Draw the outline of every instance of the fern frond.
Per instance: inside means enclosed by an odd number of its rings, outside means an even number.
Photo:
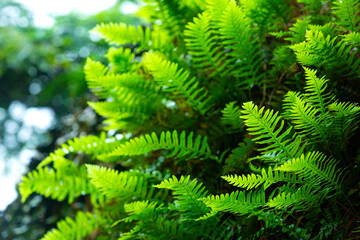
[[[89,183],[86,174],[86,170],[83,166],[79,167],[70,161],[60,156],[56,158],[61,158],[67,162],[56,169],[46,167],[40,168],[31,172],[26,176],[23,177],[22,181],[19,185],[19,191],[22,197],[22,203],[33,193],[37,193],[49,197],[58,201],[62,201],[67,197],[69,204],[73,202],[75,198],[85,194],[97,194],[97,192],[93,185]],[[55,161],[59,163],[61,160]]]
[[[207,206],[211,208],[211,213],[199,218],[201,219],[206,219],[214,215],[218,212],[229,212],[241,215],[250,215],[256,212],[260,207],[264,206],[266,202],[265,197],[265,193],[263,189],[258,191],[252,191],[248,192],[242,191],[236,191],[229,194],[228,193],[219,195],[211,195],[207,197],[199,200],[204,202]]]
[[[300,134],[307,137],[312,143],[318,142],[322,142],[326,144],[329,138],[326,125],[330,122],[328,114],[321,114],[319,109],[307,103],[304,99],[300,98],[299,94],[289,91],[285,96],[284,100],[287,117],[290,119],[294,126],[294,128],[301,131]],[[315,101],[320,101],[325,99],[317,99],[317,95],[311,95],[312,99]]]
[[[178,67],[178,65],[169,61],[163,59],[156,54],[152,53],[147,53],[143,58],[143,63],[153,76],[155,81],[162,87],[164,91],[170,92],[177,96],[182,96],[186,97],[189,104],[193,107],[198,110],[204,115],[212,106],[211,99],[204,88],[199,86],[199,82],[197,81],[195,77],[189,78],[190,73]]]
[[[253,37],[255,35],[250,23],[250,21],[245,15],[239,6],[237,6],[235,2],[231,1],[223,13],[219,26],[223,41],[221,42],[226,50],[230,52],[226,55],[230,58],[226,61],[230,61],[229,68],[231,65],[231,74],[237,77],[241,77],[245,83],[240,81],[239,85],[253,86],[258,83],[263,76],[260,73],[260,69],[263,61],[260,49],[260,45],[257,43],[257,39]]]
[[[179,137],[176,130],[171,133],[170,131],[165,132],[161,132],[159,139],[155,132],[150,135],[147,134],[130,140],[129,142],[122,144],[115,149],[110,155],[115,156],[126,156],[141,155],[155,150],[166,149],[172,150],[171,154],[167,156],[169,157],[177,156],[177,158],[184,157],[190,158],[197,157],[203,155],[209,156],[211,153],[210,148],[207,142],[207,137],[202,138],[200,135],[196,137],[195,142],[193,139],[193,132],[187,135],[183,130]]]
[[[237,106],[235,106],[236,102],[235,101],[227,104],[226,103],[226,107],[221,111],[223,115],[223,116],[221,119],[222,123],[225,125],[231,125],[231,128],[229,129],[236,130],[241,130],[242,128],[243,123],[241,119],[240,120],[241,113],[241,109]]]
[[[295,53],[298,61],[303,65],[321,67],[327,67],[331,69],[336,69],[340,72],[348,71],[348,75],[358,74],[357,73],[359,67],[360,58],[356,59],[354,53],[350,54],[352,48],[346,45],[346,43],[342,41],[337,41],[337,37],[333,37],[333,38],[329,35],[326,36],[322,31],[316,30],[309,30],[306,34],[306,41],[290,46],[290,47]]]
[[[140,26],[136,26],[128,25],[124,23],[106,23],[108,24],[101,23],[95,27],[92,31],[97,33],[101,35],[105,40],[111,43],[115,43],[120,45],[129,43],[132,44],[140,43],[141,45],[146,46],[149,44],[151,37],[150,29],[145,27],[145,29]]]
[[[151,240],[168,240],[187,239],[184,237],[185,233],[183,225],[178,223],[178,222],[173,220],[169,220],[164,217],[157,217],[159,218],[144,219],[143,221],[139,221],[137,225],[129,232],[122,234],[118,240],[146,239]]]
[[[181,8],[182,7],[188,7],[195,10],[199,9],[204,10],[206,7],[206,0],[180,0],[179,4]]]
[[[219,24],[222,18],[223,13],[228,5],[230,1],[228,0],[206,0],[206,9],[208,13],[210,16],[210,20],[216,27]]]
[[[347,141],[355,132],[358,127],[360,120],[360,108],[358,105],[346,102],[336,102],[331,104],[330,104],[328,108],[333,118],[332,124],[329,129],[331,131],[334,142],[341,142],[346,146]]]
[[[150,109],[152,108],[144,105],[139,105],[128,103],[129,106],[120,104],[123,102],[113,101],[109,102],[107,101],[105,102],[88,102],[88,105],[96,111],[100,115],[106,118],[110,118],[118,120],[124,120],[131,119],[137,123],[141,123],[149,117],[153,113],[154,109]],[[126,98],[125,101],[126,103]]]
[[[328,188],[339,191],[341,188],[340,184],[341,180],[342,173],[342,169],[338,167],[336,159],[328,158],[323,153],[317,152],[310,152],[306,155],[302,154],[299,158],[294,158],[293,160],[289,161],[278,167],[275,170],[290,172],[294,172],[300,176],[305,178],[305,181],[308,181],[308,184],[314,186],[318,185],[324,188]]]
[[[264,106],[260,109],[251,102],[247,102],[243,104],[242,116],[241,116],[251,135],[257,136],[252,140],[259,144],[267,144],[267,146],[259,149],[263,154],[270,154],[274,152],[278,152],[277,157],[280,162],[289,159],[299,156],[302,150],[299,144],[298,137],[294,134],[291,133],[291,127],[284,131],[284,127],[285,123],[278,114],[279,113],[272,110],[265,110]]]
[[[236,148],[232,149],[230,155],[226,158],[225,162],[224,173],[227,173],[230,169],[231,168],[244,168],[244,166],[246,162],[254,147],[254,143],[249,138],[245,138],[242,143],[241,141]]]
[[[287,23],[290,18],[293,9],[291,5],[290,6],[290,1],[284,0],[275,0],[271,1],[265,0],[249,0],[241,2],[241,7],[246,15],[247,17],[251,19],[253,24],[259,29],[261,35],[267,33],[267,30],[273,31],[278,30],[276,23],[280,22]]]
[[[135,55],[130,48],[123,48],[121,47],[117,49],[113,47],[111,47],[106,55],[109,61],[110,65],[110,67],[113,73],[121,73],[134,72],[138,67],[138,66],[135,62]]]
[[[215,33],[210,24],[210,15],[205,11],[196,18],[194,18],[194,22],[189,22],[184,33],[186,38],[185,41],[190,54],[192,55],[192,60],[195,66],[203,71],[211,71],[210,77],[217,75],[222,77],[227,75],[229,72],[227,61],[222,50],[216,44],[217,39]]]
[[[289,29],[289,33],[292,36],[284,39],[287,40],[293,43],[295,43],[305,41],[305,35],[310,23],[310,18],[306,18],[302,19],[297,19],[295,23]]]
[[[334,10],[333,13],[337,16],[338,20],[337,24],[349,31],[353,31],[355,32],[360,30],[360,20],[359,16],[360,12],[360,2],[356,0],[337,0],[332,3],[334,4],[332,8]]]
[[[91,91],[101,98],[106,98],[110,97],[118,99],[130,98],[129,96],[133,95],[137,98],[145,99],[144,98],[145,93],[147,98],[155,98],[156,95],[159,95],[159,92],[151,82],[143,79],[141,75],[134,73],[115,74],[110,72],[107,73],[107,68],[99,62],[91,60],[92,59],[88,58],[84,68],[85,76],[86,81]]]
[[[197,179],[190,180],[190,176],[185,177],[181,176],[178,180],[175,175],[173,177],[163,181],[159,184],[153,187],[162,188],[173,190],[173,194],[177,200],[176,204],[179,211],[183,212],[186,220],[193,220],[207,213],[209,209],[204,203],[198,200],[198,199],[207,197],[207,192],[202,185],[202,183],[198,183]]]
[[[263,184],[264,184],[264,190],[265,190],[274,183],[282,181],[287,182],[297,183],[301,182],[300,179],[296,178],[296,175],[288,174],[283,173],[285,172],[278,171],[274,171],[270,166],[267,171],[263,168],[261,172],[261,175],[250,174],[246,175],[234,175],[222,176],[223,180],[224,179],[231,184],[237,187],[245,188],[248,190],[254,188],[256,188]]]
[[[311,187],[304,186],[299,188],[298,188],[295,193],[290,193],[285,191],[280,193],[273,198],[269,200],[270,201],[266,204],[267,206],[279,209],[286,209],[290,207],[294,209],[301,210],[305,210],[311,206],[318,204],[319,199],[316,193]]]
[[[130,216],[122,220],[123,221],[128,222],[141,220],[148,219],[152,219],[157,217],[161,208],[161,206],[157,206],[157,202],[149,202],[148,200],[144,201],[137,201],[125,204],[124,208],[126,213]]]
[[[90,213],[86,213],[79,211],[76,215],[74,220],[68,217],[61,221],[57,222],[57,229],[53,229],[46,233],[41,240],[60,240],[64,239],[69,240],[75,240],[82,239],[88,235],[89,235],[99,227],[98,219],[94,215]]]
[[[359,47],[360,45],[360,33],[358,32],[354,32],[344,35],[342,35],[343,39],[343,41],[347,43],[352,45],[354,47]]]
[[[183,26],[181,23],[181,14],[179,14],[180,10],[180,5],[179,7],[178,1],[155,0],[150,1],[154,4],[155,8],[155,18],[159,18],[162,22],[161,26],[162,28],[167,30],[170,34],[168,35],[173,36],[182,37],[182,32]]]
[[[87,172],[91,183],[102,193],[109,198],[114,198],[123,201],[134,199],[145,199],[148,193],[147,188],[148,185],[146,180],[140,173],[134,172],[119,172],[113,169],[110,169],[105,167],[101,167],[97,165],[92,165],[86,164]]]
[[[41,168],[50,163],[56,161],[58,157],[64,156],[70,153],[82,153],[90,155],[94,158],[101,160],[106,160],[103,158],[99,157],[111,152],[119,145],[125,141],[125,139],[119,140],[117,138],[113,137],[108,138],[105,132],[102,132],[99,137],[91,135],[87,136],[82,136],[79,138],[74,138],[64,143],[56,150],[43,160],[36,168]]]
[[[304,67],[306,79],[306,84],[305,89],[306,93],[305,95],[307,99],[306,100],[308,103],[317,108],[322,112],[320,113],[325,114],[327,110],[327,107],[333,99],[334,97],[331,93],[327,93],[324,91],[326,91],[328,79],[325,79],[325,75],[320,79],[316,76],[317,70],[312,70],[308,68]]]

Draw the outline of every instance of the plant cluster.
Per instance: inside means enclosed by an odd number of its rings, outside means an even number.
[[[359,237],[359,160],[357,127],[360,119],[360,107],[356,104],[360,91],[355,81],[359,81],[360,3],[355,0],[332,1],[328,0],[249,0],[245,1],[223,0],[148,0],[137,14],[149,21],[144,25],[132,26],[121,23],[100,24],[93,29],[112,45],[107,54],[108,63],[104,64],[89,58],[84,68],[87,84],[98,100],[88,103],[103,119],[104,129],[109,131],[98,136],[84,136],[70,140],[44,159],[37,169],[25,176],[19,187],[24,202],[33,192],[61,201],[66,200],[76,209],[76,216],[58,222],[58,227],[45,235],[43,239],[78,239],[86,237],[100,239],[341,239]],[[77,207],[76,202],[80,196],[85,196],[87,206]]]

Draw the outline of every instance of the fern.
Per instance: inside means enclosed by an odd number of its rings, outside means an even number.
[[[36,169],[24,177],[19,189],[24,202],[34,192],[59,201],[67,200],[78,213],[74,220],[66,219],[60,222],[57,229],[45,235],[44,239],[104,238],[165,240],[174,239],[340,239],[356,236],[355,225],[359,218],[358,189],[359,176],[356,171],[359,160],[357,132],[360,120],[360,107],[346,99],[358,99],[360,23],[358,19],[360,5],[357,1],[289,0],[193,0],[145,0],[137,16],[146,17],[133,26],[123,23],[98,24],[93,31],[99,34],[112,46],[105,55],[107,62],[101,63],[88,58],[84,68],[86,82],[94,97],[88,104],[104,119],[104,126],[93,126],[90,131],[112,130],[107,134],[83,136],[67,141],[42,161]]]
[[[237,147],[231,150],[231,152],[225,161],[225,165],[224,172],[226,173],[231,170],[229,169],[236,168],[245,168],[246,161],[253,150],[254,146],[254,143],[249,138],[245,138],[244,141],[239,143]]]
[[[155,218],[159,213],[160,215],[161,207],[158,207],[156,202],[150,202],[148,200],[144,201],[138,201],[125,204],[124,208],[126,213],[130,216],[121,220],[127,222],[136,221],[134,220],[139,221],[139,220]]]
[[[148,192],[147,189],[147,182],[144,177],[140,174],[128,172],[121,172],[119,173],[115,170],[102,167],[95,165],[86,165],[89,179],[92,184],[102,193],[109,198],[114,198],[123,201],[129,200],[133,198],[144,199],[146,198]]]
[[[239,107],[234,105],[237,103],[235,102],[231,102],[226,105],[226,106],[222,111],[223,116],[222,119],[221,118],[223,124],[227,125],[231,125],[230,129],[235,130],[241,130],[242,128],[243,123],[240,118],[241,114],[241,111]]]
[[[231,184],[237,187],[245,188],[248,190],[254,188],[256,188],[263,184],[264,184],[264,190],[265,190],[271,185],[274,183],[282,181],[285,182],[298,183],[302,182],[301,179],[297,179],[295,175],[288,174],[284,174],[284,172],[277,171],[273,171],[271,167],[270,166],[268,170],[262,169],[261,175],[250,174],[246,175],[239,176],[237,175],[233,175],[223,176],[222,178],[224,179]]]
[[[306,83],[305,91],[306,91],[307,102],[315,107],[319,108],[319,109],[323,115],[324,113],[325,115],[326,109],[332,100],[333,100],[334,96],[329,93],[324,92],[326,91],[327,85],[328,80],[324,76],[320,79],[316,77],[316,70],[312,70],[307,68],[303,68],[305,69]]]
[[[206,8],[207,11],[210,16],[211,24],[218,26],[222,19],[223,14],[228,5],[230,1],[228,0],[206,0],[207,5]]]
[[[306,34],[306,41],[290,46],[295,52],[298,61],[303,65],[322,67],[325,66],[332,69],[336,69],[340,72],[348,71],[348,75],[355,74],[358,69],[360,59],[354,59],[355,54],[350,54],[351,48],[347,47],[343,41],[338,42],[336,37],[333,38],[329,35],[326,36],[322,31],[316,30],[309,30]]]
[[[224,56],[220,48],[215,44],[216,40],[215,33],[210,24],[210,18],[209,13],[205,12],[194,18],[194,22],[190,22],[186,27],[186,29],[184,33],[186,38],[186,45],[189,50],[189,52],[193,57],[193,61],[195,66],[206,71],[211,71],[210,77],[213,77],[217,75],[221,77],[225,76],[230,72],[227,68],[227,61]]]
[[[61,221],[57,222],[57,229],[53,229],[46,233],[41,240],[57,240],[61,239],[74,240],[81,239],[89,235],[99,227],[99,223],[95,216],[90,213],[84,213],[80,211],[76,215],[75,220],[68,217]]]
[[[162,58],[155,54],[148,53],[143,57],[144,64],[149,70],[158,84],[163,87],[164,91],[175,93],[177,95],[183,96],[187,98],[190,105],[204,114],[211,108],[211,98],[208,97],[206,92],[204,88],[198,87],[200,82],[197,82],[195,77],[189,79],[189,73],[179,68],[177,64],[162,59]]]
[[[329,140],[328,133],[326,130],[326,126],[328,119],[327,114],[318,116],[320,112],[318,108],[314,107],[308,103],[303,99],[299,97],[296,93],[289,91],[285,97],[284,101],[287,106],[287,112],[288,116],[291,120],[294,125],[295,129],[301,130],[300,135],[305,136],[314,143],[320,141],[325,143]]]
[[[338,24],[343,27],[347,30],[352,31],[359,31],[360,29],[360,21],[359,17],[360,11],[360,4],[358,1],[354,0],[341,0],[343,1],[336,0],[335,2],[334,0],[333,10],[333,14],[335,14],[338,19],[337,25]]]
[[[249,215],[256,214],[257,210],[261,207],[265,205],[265,193],[262,189],[258,191],[250,192],[246,193],[245,191],[235,191],[230,194],[212,195],[206,198],[201,199],[206,205],[211,208],[211,212],[208,214],[199,219],[206,219],[214,215],[219,212],[223,211],[230,212],[241,215]]]
[[[324,188],[331,188],[338,191],[341,189],[340,182],[342,170],[337,167],[337,162],[333,159],[327,159],[325,155],[319,152],[309,152],[308,154],[302,155],[298,158],[294,158],[294,159],[279,166],[276,170],[291,172],[295,172],[309,181],[309,184],[318,184]]]
[[[189,220],[196,219],[201,216],[207,213],[208,209],[203,202],[202,202],[197,199],[203,198],[207,196],[207,192],[200,182],[199,184],[196,179],[190,181],[190,177],[188,175],[186,178],[183,176],[178,180],[174,175],[171,179],[165,180],[159,184],[154,187],[169,189],[174,191],[175,198],[177,199],[177,205],[180,211],[184,212],[184,220]]]
[[[297,157],[301,152],[300,141],[299,137],[291,133],[291,128],[286,129],[288,130],[283,131],[284,125],[284,121],[272,110],[267,110],[265,111],[264,107],[260,109],[251,102],[243,103],[243,109],[241,118],[244,119],[244,124],[248,127],[248,131],[253,135],[257,136],[253,140],[260,144],[268,144],[268,146],[259,149],[263,154],[267,154],[275,152],[279,153],[276,156],[279,161],[285,161],[281,158],[287,159]],[[278,123],[281,126],[277,127]]]
[[[319,199],[318,198],[311,187],[300,187],[294,193],[284,192],[280,193],[275,197],[269,200],[267,204],[267,206],[279,209],[285,209],[291,207],[298,210],[305,210],[316,204]]]
[[[139,43],[144,46],[148,45],[150,38],[150,29],[145,27],[145,31],[141,26],[136,27],[134,26],[129,26],[123,23],[118,24],[116,23],[109,23],[107,24],[101,24],[96,26],[92,31],[99,33],[107,42],[115,43],[120,45],[128,43],[134,44]]]
[[[110,48],[107,54],[107,58],[109,59],[109,63],[111,64],[111,69],[113,73],[121,73],[134,72],[138,67],[134,60],[135,59],[135,55],[130,48],[122,48],[122,47],[117,49],[112,47],[113,48]]]
[[[258,83],[263,76],[260,72],[262,58],[259,45],[253,37],[254,33],[250,25],[250,22],[241,9],[235,3],[231,1],[223,13],[222,18],[219,24],[220,32],[223,39],[222,43],[224,46],[225,50],[229,50],[228,57],[230,57],[231,65],[231,75],[245,79],[245,85],[242,81],[238,81],[238,85],[252,86]]]
[[[19,190],[21,194],[23,203],[32,193],[37,193],[62,202],[67,197],[69,204],[73,202],[75,198],[85,194],[95,194],[95,198],[98,192],[94,186],[90,184],[86,176],[86,171],[84,167],[79,167],[64,158],[58,157],[63,160],[57,160],[58,168],[54,169],[45,167],[32,171],[28,175],[23,177],[22,181],[19,186]]]
[[[332,123],[331,128],[332,135],[335,141],[343,143],[346,147],[347,140],[354,134],[356,129],[358,128],[358,124],[360,121],[359,116],[360,118],[360,108],[356,104],[340,102],[336,102],[329,105],[329,111],[331,111],[333,115],[333,119]]]
[[[358,47],[360,44],[360,33],[356,32],[352,32],[352,33],[341,36],[343,37],[343,41],[350,44],[355,47]]]
[[[288,33],[291,34],[291,37],[285,38],[287,40],[292,42],[293,43],[297,42],[301,42],[305,41],[305,38],[306,32],[308,29],[310,22],[310,18],[307,18],[303,19],[297,19],[296,23],[294,23],[292,27],[289,28],[290,32]]]
[[[55,161],[63,159],[62,157],[70,153],[82,153],[90,155],[94,158],[101,160],[110,160],[109,158],[105,158],[104,155],[108,153],[113,151],[118,145],[127,140],[123,139],[119,140],[115,137],[107,138],[106,133],[102,132],[100,136],[95,136],[91,135],[87,136],[82,136],[79,138],[74,138],[64,143],[56,150],[43,160],[36,168],[41,168]]]
[[[152,151],[162,149],[172,149],[172,151],[168,157],[176,156],[177,158],[184,157],[190,158],[205,155],[209,156],[211,154],[209,146],[207,143],[207,139],[205,136],[202,140],[201,136],[196,137],[195,141],[193,141],[193,135],[192,131],[187,137],[184,131],[179,136],[176,130],[172,132],[166,131],[168,132],[162,132],[159,138],[154,132],[150,135],[147,134],[143,136],[132,139],[128,142],[121,145],[116,148],[110,155],[115,156],[127,156],[140,155]]]

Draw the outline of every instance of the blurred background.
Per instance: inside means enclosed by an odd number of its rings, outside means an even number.
[[[55,226],[56,221],[63,218],[68,210],[66,205],[36,195],[32,196],[23,204],[20,200],[16,185],[21,179],[22,175],[34,169],[43,158],[60,144],[71,138],[87,134],[97,134],[100,130],[100,121],[92,109],[87,106],[87,101],[91,100],[92,96],[87,89],[83,73],[83,67],[87,56],[105,62],[104,57],[108,46],[96,35],[88,32],[97,24],[103,22],[122,22],[137,24],[139,20],[134,15],[138,8],[138,3],[134,1],[112,0],[93,1],[83,0],[65,0],[59,1],[37,0],[0,0],[0,239],[39,239],[47,231]]]

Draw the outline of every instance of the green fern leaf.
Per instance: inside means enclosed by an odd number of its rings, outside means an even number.
[[[274,183],[282,181],[286,182],[299,183],[301,182],[301,180],[295,177],[297,176],[289,174],[284,174],[284,172],[278,171],[273,171],[271,167],[270,166],[268,170],[262,169],[261,174],[261,175],[250,174],[246,175],[234,175],[222,176],[223,180],[224,179],[231,184],[237,187],[245,188],[248,190],[254,188],[256,188],[263,184],[264,184],[264,190],[265,190]]]
[[[360,33],[358,32],[354,32],[344,35],[342,35],[343,39],[343,41],[347,43],[352,45],[354,47],[359,47],[360,45]]]
[[[90,155],[94,158],[101,160],[111,160],[109,159],[103,158],[104,155],[113,151],[117,146],[126,141],[125,139],[118,140],[117,138],[113,137],[107,138],[106,133],[102,132],[99,137],[91,135],[89,136],[82,136],[79,138],[75,138],[70,140],[63,144],[56,150],[43,160],[36,168],[42,168],[44,166],[63,158],[60,158],[70,153],[82,153]]]
[[[294,172],[300,176],[305,178],[305,181],[308,181],[309,185],[313,185],[314,186],[318,184],[324,188],[328,188],[339,191],[341,189],[341,185],[340,185],[342,173],[342,169],[337,166],[337,161],[333,159],[329,159],[323,154],[319,152],[310,152],[306,155],[302,154],[299,158],[294,158],[293,160],[289,161],[278,167],[275,170],[290,172]]]
[[[89,213],[84,213],[80,211],[76,215],[74,220],[68,217],[61,221],[57,222],[57,229],[53,229],[46,233],[41,240],[74,240],[82,239],[88,235],[89,235],[99,227],[98,219],[93,215]]]
[[[310,207],[311,206],[317,205],[319,200],[317,195],[311,187],[299,187],[295,193],[283,192],[279,193],[278,195],[271,199],[269,201],[266,205],[270,207],[276,208],[279,209],[286,209],[290,207],[294,209],[300,210],[303,211]]]
[[[120,172],[120,173],[115,170],[95,165],[86,164],[88,176],[92,184],[102,193],[109,198],[113,198],[117,199],[121,201],[128,201],[132,199],[146,199],[147,193],[148,193],[147,188],[148,185],[146,179],[140,173],[134,172]]]
[[[203,203],[197,199],[203,198],[207,196],[207,192],[203,186],[196,179],[190,180],[190,176],[185,177],[183,176],[178,180],[175,175],[173,177],[163,181],[159,184],[153,187],[162,188],[173,190],[174,195],[177,200],[176,204],[179,210],[184,213],[185,219],[183,220],[193,220],[207,213],[210,209]]]
[[[152,219],[157,217],[161,210],[161,206],[157,206],[157,202],[150,202],[147,200],[145,201],[137,201],[125,204],[124,208],[126,213],[130,215],[130,216],[122,220],[122,221],[126,222],[137,221],[147,219]]]
[[[279,161],[285,161],[292,158],[299,156],[301,153],[302,149],[299,145],[300,143],[298,138],[295,134],[291,134],[291,128],[288,128],[285,132],[283,128],[285,124],[283,120],[279,117],[277,111],[275,114],[273,110],[267,110],[265,111],[264,107],[260,109],[251,102],[243,103],[243,109],[241,118],[244,119],[244,122],[248,129],[251,135],[257,136],[252,140],[259,144],[267,144],[268,146],[258,149],[264,154],[270,154],[274,152],[278,152],[277,157]],[[279,123],[281,125],[277,127]]]
[[[306,94],[305,94],[308,103],[317,108],[322,112],[320,113],[325,114],[327,110],[327,107],[333,99],[335,97],[330,93],[326,93],[327,84],[325,84],[329,81],[324,76],[320,79],[316,77],[316,70],[312,70],[305,67],[304,67],[306,79],[306,84],[305,88]]]
[[[356,59],[354,53],[350,54],[352,48],[346,45],[346,43],[342,41],[337,41],[337,37],[332,37],[329,35],[326,36],[322,31],[318,30],[309,30],[306,34],[306,41],[290,46],[290,47],[295,53],[298,61],[303,65],[313,66],[320,67],[327,67],[331,69],[336,69],[340,72],[348,71],[347,75],[357,74],[358,68],[359,68],[360,58]]]
[[[307,103],[304,99],[300,98],[299,94],[289,91],[285,96],[284,103],[285,101],[285,108],[287,112],[287,116],[291,121],[294,125],[294,128],[301,131],[300,134],[308,138],[312,142],[310,143],[322,142],[326,144],[328,142],[329,138],[326,124],[330,122],[329,115],[327,114],[321,114],[319,109]],[[318,99],[316,99],[316,95],[312,97],[316,101],[321,101]]]
[[[255,192],[236,191],[229,194],[228,193],[219,195],[211,195],[207,197],[199,200],[204,202],[207,206],[211,208],[211,212],[208,214],[198,219],[203,220],[208,218],[214,215],[218,212],[229,212],[241,215],[250,215],[256,213],[259,208],[265,205],[266,200],[265,199],[265,194],[264,190],[260,190]]]
[[[245,83],[239,80],[238,84],[243,86],[250,87],[258,83],[263,76],[260,72],[262,58],[259,44],[256,41],[258,40],[253,38],[255,34],[250,24],[250,20],[246,17],[241,8],[237,6],[235,2],[231,1],[223,13],[222,18],[219,24],[221,34],[223,39],[222,43],[224,46],[225,50],[229,50],[228,56],[230,57],[231,65],[231,75],[245,79]]]
[[[165,132],[161,132],[159,139],[155,132],[150,135],[147,134],[143,136],[132,139],[128,142],[120,145],[109,155],[114,156],[126,156],[141,155],[153,151],[163,149],[172,149],[172,153],[168,157],[176,156],[177,158],[184,157],[190,158],[197,157],[203,155],[209,156],[211,154],[209,145],[208,145],[206,137],[197,136],[194,142],[193,135],[192,131],[186,138],[186,134],[183,130],[179,137],[176,130],[171,133],[170,131]]]
[[[360,107],[355,104],[349,103],[340,102],[336,102],[329,105],[329,110],[332,114],[333,118],[332,124],[329,129],[331,130],[334,141],[338,143],[341,142],[346,146],[347,141],[355,132],[358,127],[360,120]]]
[[[33,193],[37,193],[62,202],[67,197],[69,204],[73,202],[75,198],[85,194],[93,194],[97,195],[98,192],[95,187],[91,184],[89,182],[86,175],[86,169],[83,167],[79,167],[70,161],[65,159],[58,155],[56,162],[58,167],[56,170],[48,167],[40,168],[31,172],[26,176],[23,177],[22,181],[19,185],[19,190],[22,197],[22,203]]]
[[[198,82],[195,77],[189,79],[190,73],[179,68],[177,64],[163,59],[156,54],[152,53],[147,53],[143,58],[143,62],[145,66],[150,72],[153,76],[155,81],[162,87],[164,91],[171,92],[176,96],[182,96],[186,97],[190,105],[204,114],[212,107],[211,99],[204,88],[200,87]]]
[[[221,120],[224,125],[231,125],[231,130],[241,130],[242,128],[243,123],[241,119],[240,120],[241,112],[241,111],[239,107],[234,105],[237,103],[235,102],[231,102],[225,105],[227,106],[221,111],[223,115],[222,119]]]
[[[135,26],[128,25],[124,23],[106,23],[108,24],[101,23],[95,27],[92,31],[97,33],[101,35],[105,40],[111,43],[115,43],[120,45],[129,43],[132,44],[140,43],[143,46],[148,46],[151,39],[151,35],[149,27],[144,29],[140,26],[135,27]]]
[[[206,0],[206,9],[210,16],[210,19],[215,26],[218,26],[222,18],[223,13],[228,5],[230,1],[228,0]]]
[[[210,77],[214,77],[216,74],[222,77],[227,75],[229,73],[229,69],[227,69],[227,61],[224,56],[223,52],[216,44],[216,40],[215,33],[210,24],[210,15],[206,12],[205,12],[194,18],[194,22],[187,23],[186,29],[184,33],[186,38],[186,45],[189,50],[189,52],[192,56],[192,60],[195,66],[203,71],[211,71]]]
[[[106,55],[109,61],[111,67],[111,71],[114,73],[122,73],[133,72],[138,68],[138,64],[135,63],[134,58],[135,60],[135,55],[130,48],[118,48],[118,49],[111,47]]]
[[[289,28],[291,36],[292,37],[285,38],[285,40],[287,40],[293,43],[306,41],[305,40],[305,35],[310,23],[310,18],[307,18],[303,19],[297,19],[293,26]]]
[[[352,31],[359,31],[360,29],[360,21],[359,17],[360,11],[360,3],[356,0],[337,0],[333,2],[334,4],[332,9],[334,10],[333,13],[337,16],[338,20],[337,24],[343,27],[347,30]]]

